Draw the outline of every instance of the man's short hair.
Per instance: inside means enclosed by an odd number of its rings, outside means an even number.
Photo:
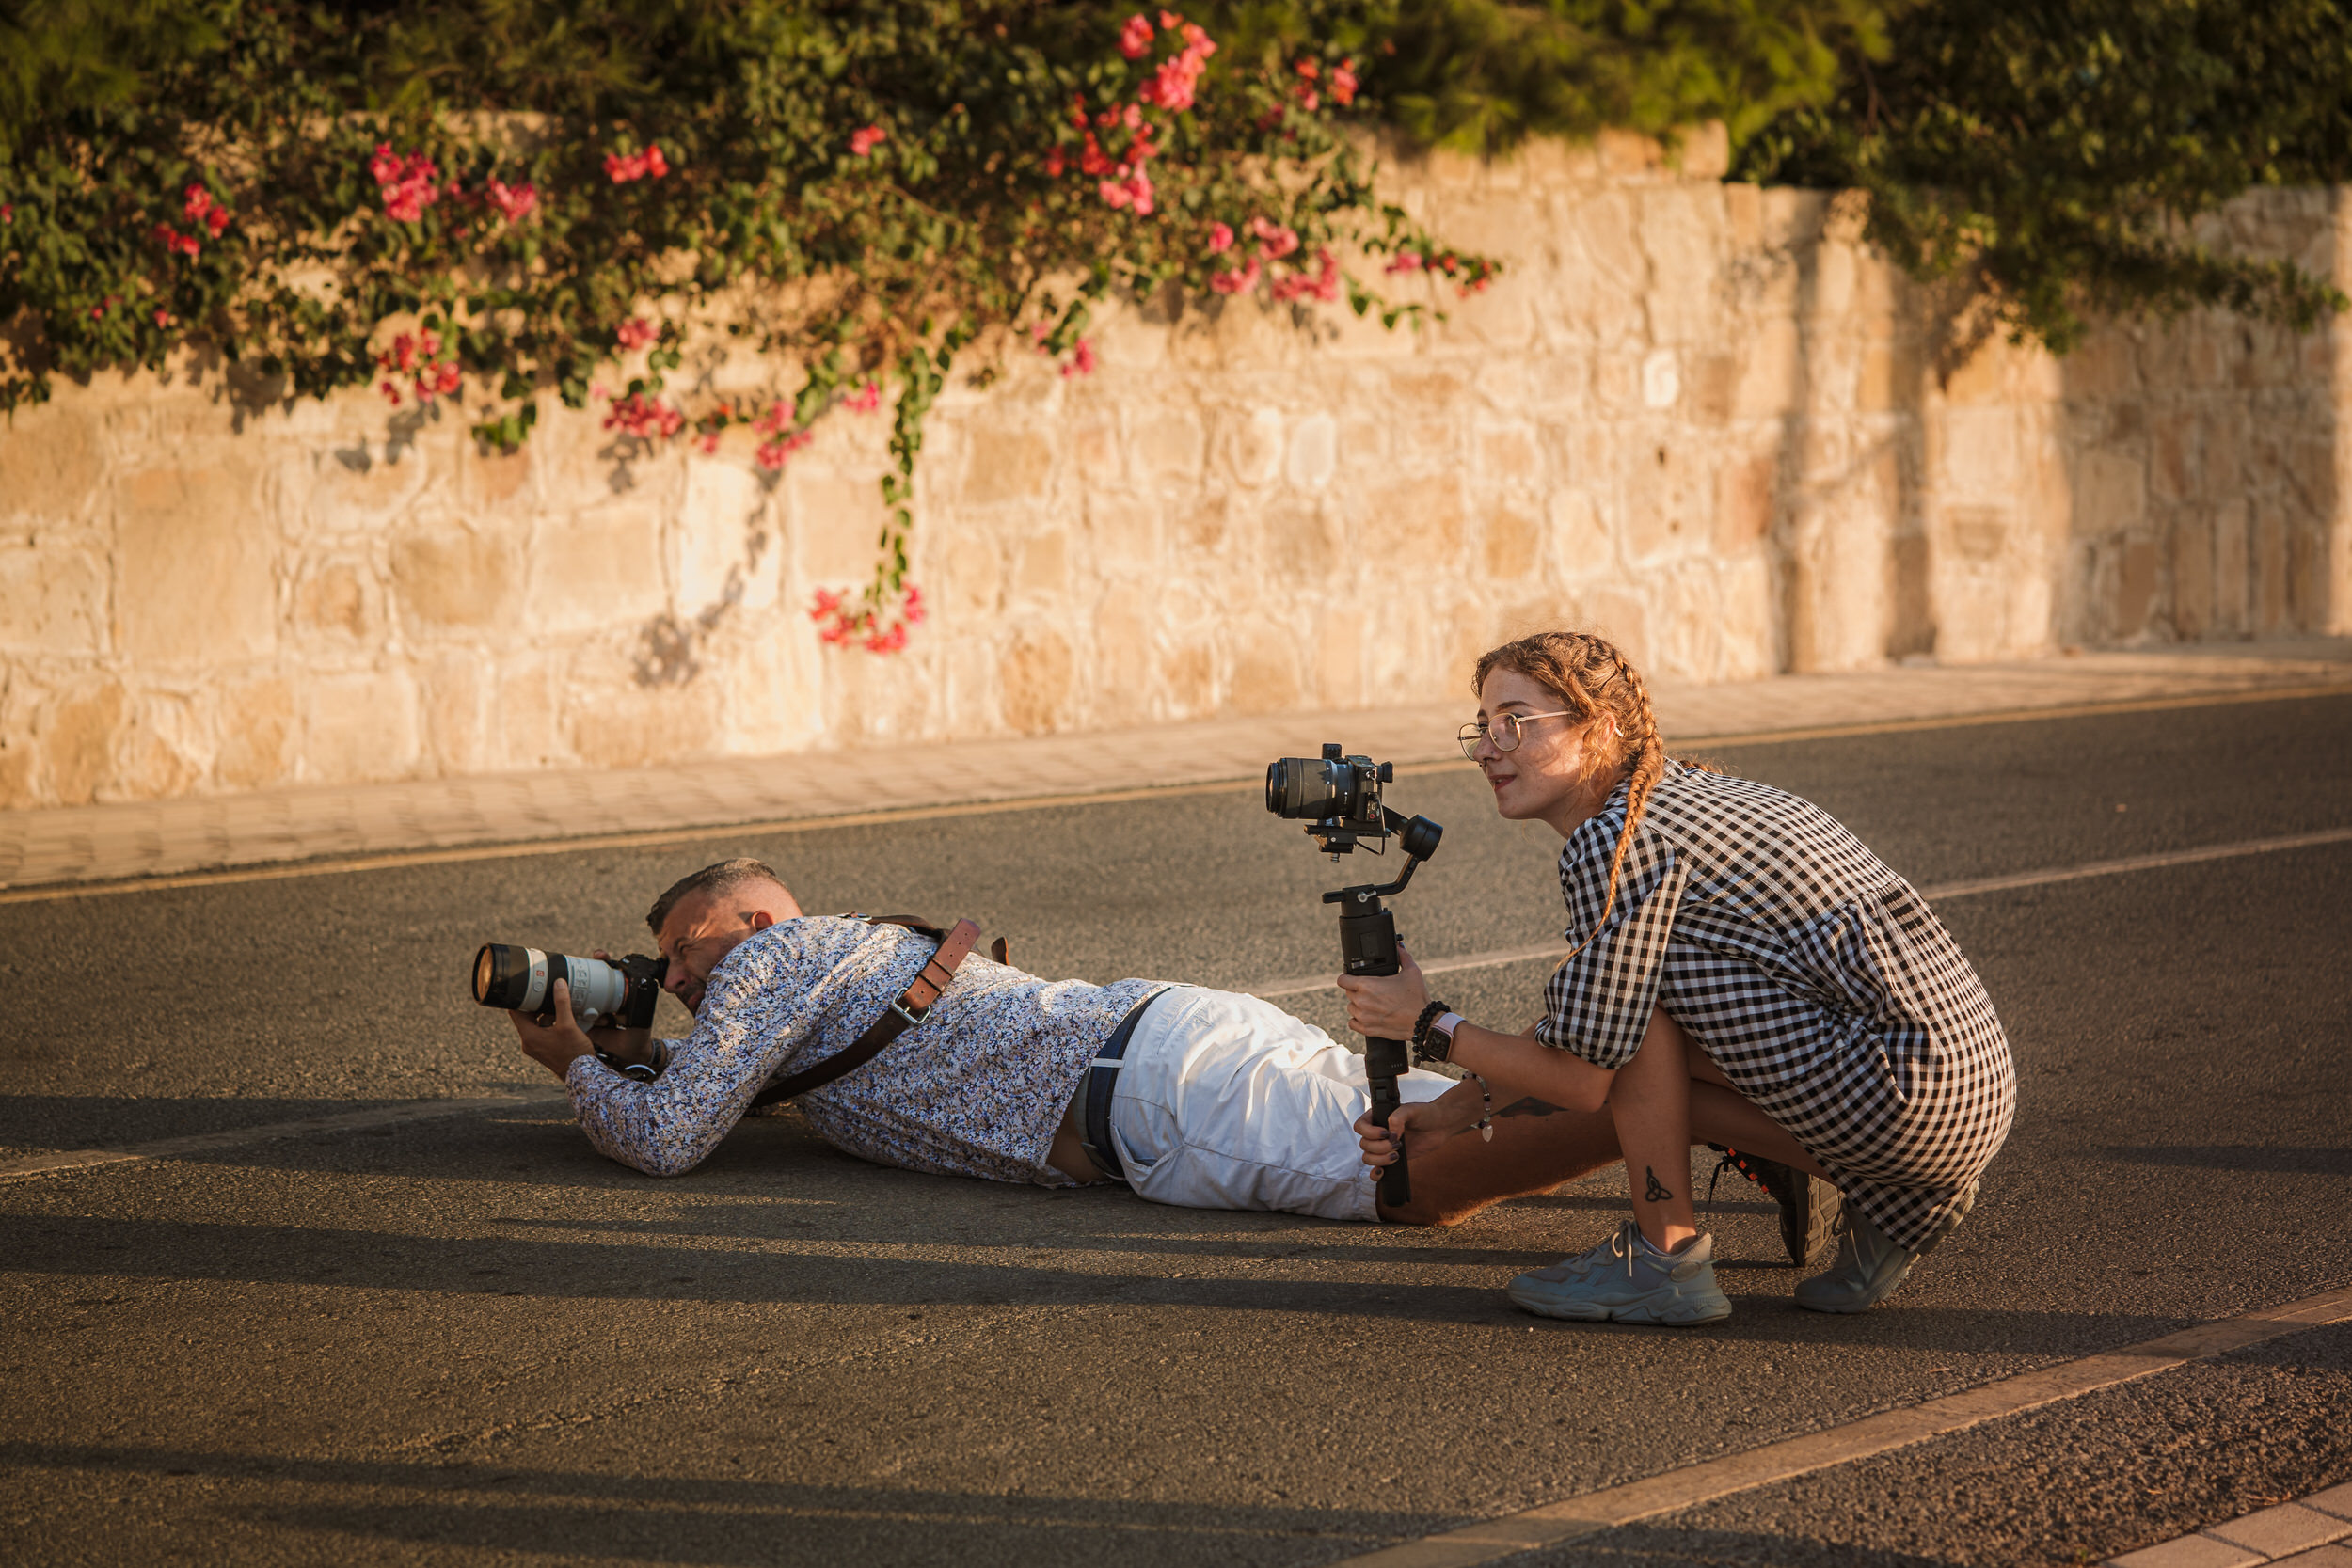
[[[749,858],[737,858],[711,864],[679,880],[660,895],[647,913],[647,926],[658,938],[670,913],[681,900],[694,894],[707,894],[715,897],[747,883],[763,882],[783,886],[781,878],[764,863]]]

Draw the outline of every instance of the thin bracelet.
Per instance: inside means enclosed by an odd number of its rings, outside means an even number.
[[[1493,1135],[1493,1125],[1491,1094],[1487,1084],[1482,1075],[1467,1070],[1464,1075],[1477,1082],[1481,1091],[1483,1103],[1483,1113],[1477,1127],[1484,1142],[1491,1143]]]

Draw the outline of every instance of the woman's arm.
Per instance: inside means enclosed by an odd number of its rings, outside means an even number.
[[[1468,1071],[1525,1084],[1527,1091],[1566,1109],[1594,1113],[1605,1105],[1614,1071],[1595,1066],[1569,1052],[1543,1045],[1532,1030],[1509,1035],[1465,1022],[1456,1027],[1450,1060]],[[1347,998],[1350,1027],[1370,1037],[1407,1039],[1429,999],[1427,982],[1403,943],[1399,944],[1401,970],[1395,976],[1342,976],[1337,983]]]

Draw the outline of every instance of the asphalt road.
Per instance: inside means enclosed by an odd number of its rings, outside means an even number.
[[[1111,1190],[1055,1193],[878,1170],[826,1148],[790,1117],[748,1124],[691,1178],[658,1183],[595,1157],[554,1103],[0,1183],[0,1561],[1314,1564],[2352,1282],[2352,843],[1947,899],[1937,911],[1979,964],[2013,1037],[2023,1094],[2017,1126],[1969,1222],[1885,1307],[1851,1320],[1796,1311],[1766,1208],[1727,1185],[1714,1223],[1734,1318],[1704,1330],[1594,1329],[1521,1317],[1499,1297],[1503,1278],[1598,1240],[1622,1212],[1617,1178],[1604,1174],[1438,1232],[1155,1208]],[[633,943],[651,895],[696,863],[746,852],[776,863],[808,907],[972,915],[1039,973],[1243,984],[1331,968],[1330,866],[1249,788],[1140,801],[0,906],[0,1006],[13,1071],[0,1104],[0,1158],[263,1125],[325,1111],[532,1085],[503,1022],[463,1000],[462,969],[484,939],[573,949]],[[1527,1561],[1904,1563],[2090,1561],[2352,1477],[2352,1325],[2337,1325],[1534,1556]],[[2352,701],[2336,697],[1745,747],[1721,760],[1821,802],[1921,886],[2352,825]],[[1468,769],[1401,779],[1391,800],[1447,824],[1445,847],[1396,908],[1424,958],[1534,945],[1561,923],[1549,834],[1498,823]],[[1523,1023],[1538,1006],[1541,962],[1449,974],[1442,990],[1471,1017]],[[1336,1025],[1329,1001],[1300,995],[1296,1011]]]

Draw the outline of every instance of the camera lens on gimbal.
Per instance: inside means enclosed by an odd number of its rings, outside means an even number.
[[[1344,762],[1293,757],[1279,759],[1268,767],[1266,782],[1267,810],[1288,819],[1320,820],[1355,814],[1358,779],[1356,769]]]

